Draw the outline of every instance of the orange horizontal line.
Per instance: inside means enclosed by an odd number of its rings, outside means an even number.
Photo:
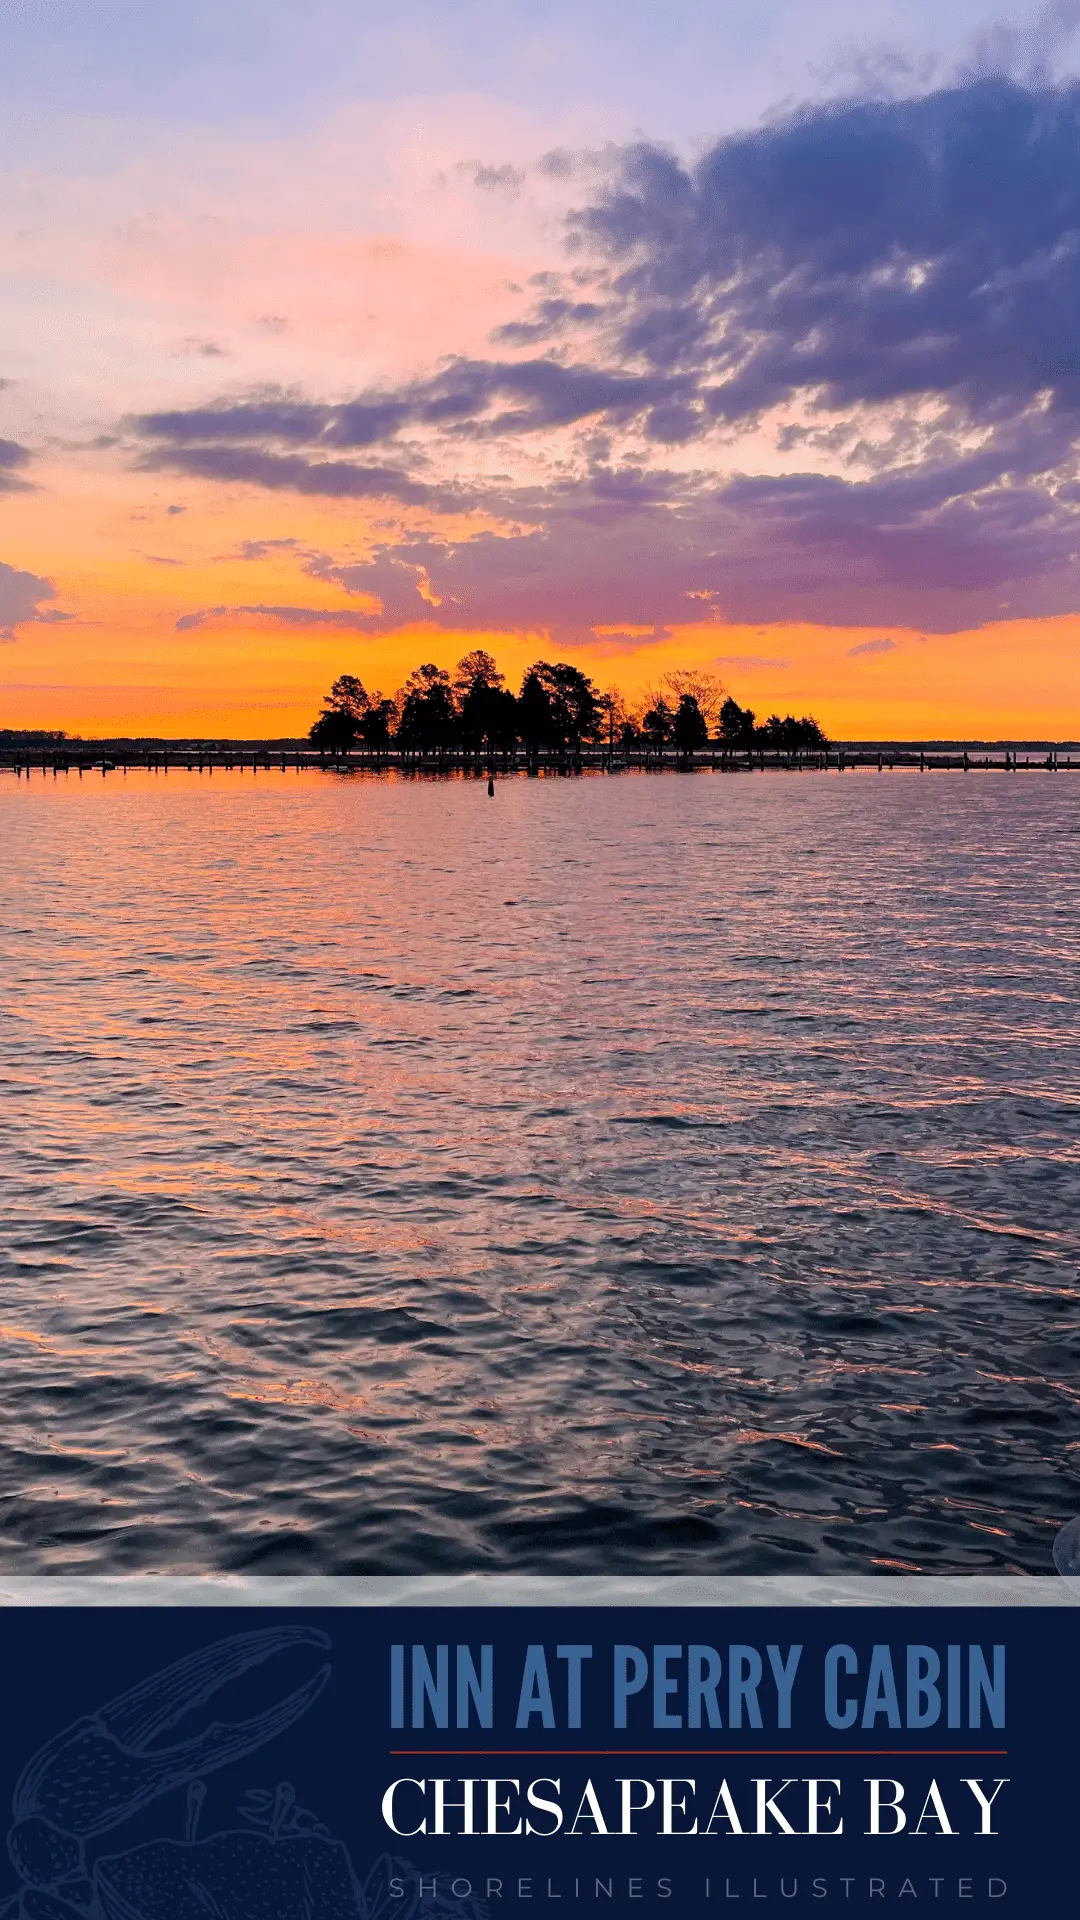
[[[856,1750],[814,1749],[664,1749],[390,1749],[390,1757],[465,1757],[474,1758],[503,1757],[620,1757],[813,1757],[846,1758],[886,1757],[896,1759],[916,1757],[1006,1757],[1008,1749],[864,1749]]]

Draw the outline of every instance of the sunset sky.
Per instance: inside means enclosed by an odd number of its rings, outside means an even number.
[[[1078,737],[1080,719],[1080,5],[902,0],[397,0],[6,0],[0,12],[0,726],[59,726],[74,732],[280,736],[306,731],[337,672],[392,693],[412,665],[489,646],[513,685],[537,656],[570,660],[633,694],[674,666],[708,665],[757,712],[813,712],[834,737]]]

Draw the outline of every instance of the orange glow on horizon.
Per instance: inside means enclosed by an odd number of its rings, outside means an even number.
[[[718,672],[735,697],[763,717],[772,711],[814,714],[832,738],[1079,738],[1080,729],[1080,618],[1006,621],[966,633],[934,634],[810,626],[687,626],[657,645],[645,634],[597,630],[595,644],[569,648],[540,632],[449,632],[423,621],[386,636],[226,612],[178,633],[178,617],[218,606],[294,606],[357,615],[369,603],[303,571],[299,553],[360,551],[387,526],[385,504],[319,500],[193,482],[97,464],[91,486],[76,464],[34,474],[41,488],[3,502],[3,557],[12,565],[53,579],[57,595],[48,608],[71,613],[68,623],[24,624],[0,653],[0,727],[61,727],[71,734],[272,738],[305,735],[337,673],[356,672],[368,687],[392,693],[423,659],[451,668],[472,646],[487,646],[514,688],[533,659],[569,657],[604,687],[617,683],[631,699],[676,666],[704,666]],[[245,542],[286,542],[253,561],[240,556]],[[395,526],[408,524],[408,514],[394,508]]]

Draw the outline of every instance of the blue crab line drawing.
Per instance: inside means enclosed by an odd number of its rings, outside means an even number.
[[[383,1854],[362,1882],[354,1870],[346,1845],[298,1803],[291,1783],[248,1789],[238,1810],[243,1824],[200,1838],[199,1825],[206,1794],[205,1777],[255,1752],[305,1714],[323,1691],[332,1669],[325,1660],[308,1680],[262,1712],[238,1722],[213,1721],[193,1737],[168,1747],[152,1744],[233,1680],[292,1648],[330,1649],[330,1639],[315,1627],[289,1626],[233,1635],[172,1664],[49,1739],[28,1762],[15,1786],[8,1851],[21,1887],[0,1905],[0,1920],[486,1920],[479,1903],[421,1894],[412,1864]],[[87,1861],[86,1843],[111,1832],[162,1796],[187,1786],[185,1836],[157,1839]],[[394,1877],[414,1888],[403,1900],[391,1897]]]
[[[201,1805],[197,1782],[189,1789],[187,1838],[159,1840],[97,1864],[102,1920],[233,1920],[487,1920],[478,1902],[420,1892],[421,1881],[410,1863],[384,1854],[361,1882],[344,1845],[314,1815],[298,1805],[291,1782],[281,1781],[274,1790],[249,1789],[239,1811],[248,1829],[225,1829],[204,1840],[196,1839]],[[394,1878],[407,1889],[404,1897],[393,1897]]]

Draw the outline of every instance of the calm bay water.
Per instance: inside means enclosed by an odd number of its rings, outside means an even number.
[[[1050,1570],[1053,1530],[1080,1509],[1080,998],[1080,779],[1037,774],[637,776],[483,782],[178,772],[0,781],[0,1166],[5,1210],[0,1260],[0,1564],[27,1572],[227,1568],[262,1572]]]

